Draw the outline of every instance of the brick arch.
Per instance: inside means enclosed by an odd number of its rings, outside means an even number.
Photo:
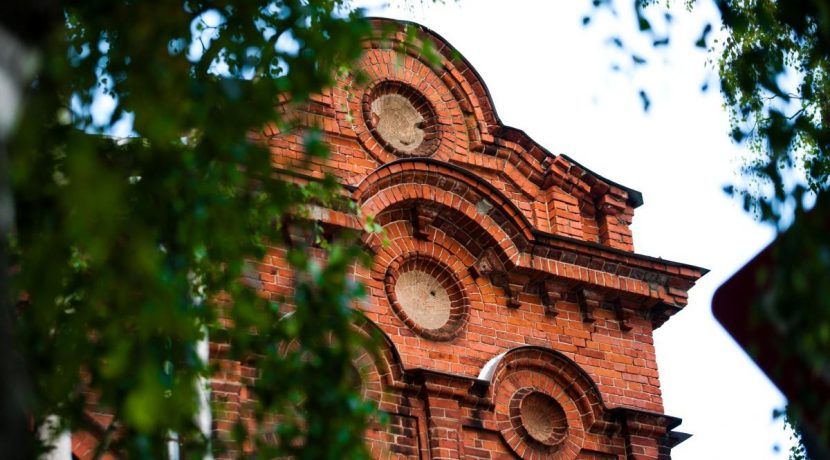
[[[441,35],[426,27],[412,22],[380,18],[370,18],[378,33],[363,45],[369,53],[382,52],[391,53],[397,57],[375,58],[372,68],[377,70],[370,78],[379,79],[401,80],[419,90],[435,93],[433,100],[442,107],[437,112],[453,119],[454,133],[444,133],[450,140],[447,144],[453,147],[452,156],[447,149],[433,158],[461,163],[486,164],[527,193],[535,193],[535,189],[550,190],[553,185],[578,198],[585,208],[585,215],[581,217],[590,227],[600,227],[588,236],[588,240],[631,251],[630,233],[624,230],[631,222],[617,225],[615,216],[631,212],[643,203],[641,193],[611,181],[587,169],[565,155],[555,155],[520,129],[505,125],[499,117],[487,85],[473,65]],[[437,58],[431,60],[424,58],[422,44],[431,43]],[[393,154],[379,160],[383,163],[393,159]],[[474,159],[469,158],[471,151],[480,156]],[[404,75],[417,75],[408,81]],[[508,166],[497,166],[502,159]],[[557,209],[551,205],[548,211],[552,213]],[[582,239],[581,232],[572,236]],[[606,213],[611,216],[606,223]],[[541,230],[550,231],[545,225]]]
[[[443,203],[437,206],[442,212],[446,212],[445,216],[453,216],[459,218],[455,223],[456,227],[462,228],[477,229],[475,233],[485,237],[480,246],[493,247],[506,265],[511,264],[515,265],[517,255],[521,252],[508,233],[503,230],[493,219],[481,217],[475,214],[475,209],[471,203],[462,201],[458,203],[461,209],[452,208]],[[383,191],[372,200],[367,201],[368,206],[363,208],[365,214],[372,215],[376,212],[383,209],[377,209],[391,200],[400,200],[389,204],[397,204],[406,205],[416,203],[424,192],[442,193],[443,191],[432,186],[426,185],[413,185],[405,184],[391,187]],[[441,218],[437,222],[442,223],[446,222],[446,218]],[[374,248],[377,245],[372,243],[370,247]],[[467,234],[474,234],[471,229]]]
[[[404,207],[409,204],[420,202],[445,210],[467,224],[476,225],[485,231],[489,240],[504,253],[508,265],[514,265],[519,252],[528,250],[534,238],[531,224],[516,205],[490,184],[463,168],[427,158],[400,159],[382,166],[371,173],[356,187],[352,196],[366,215],[378,216],[385,211]]]
[[[476,260],[479,254],[463,240],[456,239],[454,235],[442,232],[439,227],[431,227],[426,239],[416,238],[412,233],[411,224],[406,220],[394,218],[397,213],[405,211],[399,209],[388,212],[384,212],[381,216],[383,232],[379,234],[364,234],[364,244],[373,251],[375,256],[371,271],[371,278],[381,280],[385,275],[385,270],[394,259],[400,256],[421,252],[446,264],[448,268],[459,276],[469,268]],[[452,213],[448,218],[461,216]],[[486,235],[482,232],[471,235]]]
[[[576,405],[585,430],[595,432],[606,432],[610,426],[606,416],[606,408],[598,387],[589,374],[576,363],[562,353],[552,349],[536,346],[525,346],[512,349],[493,358],[482,369],[478,379],[490,382],[489,396],[496,400],[501,386],[512,373],[527,372],[535,379],[542,377],[552,379]]]
[[[386,239],[402,236],[436,242],[441,246],[452,245],[459,258],[464,261],[464,268],[471,266],[489,247],[496,247],[499,240],[480,223],[472,219],[457,209],[425,200],[415,199],[407,199],[392,204],[375,216],[375,222],[381,225],[384,229],[384,235]],[[413,219],[419,219],[412,214],[418,212],[429,213],[428,224],[424,222],[417,222],[427,228],[415,229]],[[371,238],[373,247],[377,247],[381,243],[381,238]],[[507,259],[503,252],[499,251],[502,262],[506,263]],[[421,237],[416,237],[414,233],[419,233]],[[448,240],[447,244],[443,244],[444,240]]]
[[[609,442],[610,438],[619,428],[607,411],[597,386],[588,374],[578,365],[564,354],[544,347],[526,346],[512,349],[493,358],[481,370],[479,379],[489,382],[488,395],[493,403],[495,420],[503,442],[519,457],[525,459],[548,458],[558,460],[572,460],[595,447]],[[544,435],[551,435],[546,439],[540,437],[540,432]],[[529,409],[530,415],[524,412]]]
[[[466,122],[470,141],[470,150],[480,152],[496,150],[498,146],[512,145],[513,155],[508,155],[508,161],[526,177],[541,186],[543,180],[547,162],[557,157],[530,137],[523,130],[505,125],[499,117],[491,94],[484,80],[472,64],[441,35],[425,26],[413,22],[383,18],[370,18],[379,34],[363,46],[369,49],[393,49],[421,62],[429,68],[430,72],[440,79],[442,85],[450,89],[454,99],[467,118]],[[429,41],[439,59],[432,61],[422,58],[422,43]],[[408,32],[413,27],[417,32],[417,39],[412,41]]]
[[[361,336],[368,348],[361,345],[360,351],[354,357],[352,363],[363,379],[363,396],[383,404],[384,402],[383,396],[403,381],[404,368],[402,359],[393,341],[385,331],[372,321],[360,310],[353,310],[354,316],[351,326],[354,332]],[[298,346],[299,342],[296,338],[280,345],[280,352],[285,353]],[[294,312],[289,312],[280,319],[282,320],[291,316]]]
[[[386,402],[384,396],[388,394],[391,389],[403,381],[404,366],[398,351],[390,337],[377,325],[369,319],[360,311],[356,311],[355,320],[352,325],[355,331],[366,339],[373,345],[373,349],[362,349],[360,354],[356,356],[353,362],[355,367],[362,373],[364,389],[363,393],[364,397],[377,401],[383,406]]]

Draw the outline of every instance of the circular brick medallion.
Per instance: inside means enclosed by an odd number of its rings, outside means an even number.
[[[434,153],[440,143],[440,129],[432,106],[422,94],[413,88],[399,82],[386,80],[368,89],[364,95],[363,104],[363,113],[367,126],[375,139],[387,150],[400,157],[417,156],[428,156]]]
[[[467,310],[463,290],[459,281],[445,265],[431,258],[421,255],[400,256],[387,267],[385,282],[387,295],[393,310],[400,319],[414,332],[429,339],[440,341],[451,340],[461,331],[466,318]]]
[[[521,387],[508,396],[506,413],[502,417],[501,428],[502,434],[512,449],[523,458],[543,458],[570,459],[575,457],[581,443],[579,428],[572,432],[566,411],[560,403],[545,390],[533,386]]]
[[[526,351],[537,355],[529,361],[522,359],[510,361],[493,375],[495,414],[498,429],[503,440],[519,458],[527,460],[549,459],[554,460],[572,460],[578,457],[583,448],[586,434],[583,416],[585,408],[580,409],[580,404],[588,404],[586,395],[573,386],[574,382],[567,371],[546,360],[544,355],[535,350]]]

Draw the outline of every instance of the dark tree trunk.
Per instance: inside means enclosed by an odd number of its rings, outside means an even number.
[[[60,22],[62,9],[55,0],[6,1],[0,4],[0,451],[5,459],[13,460],[34,458],[34,450],[34,434],[31,413],[28,407],[28,388],[24,363],[14,338],[15,299],[10,284],[10,271],[9,236],[14,227],[14,204],[12,188],[10,181],[8,142],[15,119],[21,110],[26,88],[31,78],[33,60],[41,43]]]

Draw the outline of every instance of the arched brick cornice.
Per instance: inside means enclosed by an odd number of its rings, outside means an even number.
[[[396,185],[385,189],[368,201],[366,207],[362,208],[367,214],[373,215],[373,211],[378,211],[378,220],[384,225],[392,219],[398,219],[397,214],[411,214],[413,208],[429,206],[438,216],[433,220],[431,226],[441,231],[446,237],[458,240],[466,250],[478,257],[486,251],[494,254],[504,267],[515,267],[521,251],[514,241],[515,234],[502,228],[494,218],[477,214],[474,205],[468,201],[458,200],[453,207],[441,199],[442,191],[434,186],[422,185],[415,187],[404,185]],[[385,237],[381,234],[364,234],[364,245],[378,257],[384,258],[383,246]],[[438,196],[438,201],[431,199],[424,199],[422,195],[434,193]]]
[[[474,112],[485,129],[485,134],[492,135],[492,130],[503,126],[496,112],[489,91],[478,73],[469,62],[442,37],[428,28],[412,22],[395,20],[384,18],[370,18],[379,34],[365,46],[372,48],[393,48],[404,52],[423,61],[453,89],[453,93],[462,105],[463,110]],[[422,56],[422,40],[428,40],[439,58],[438,62],[432,62]],[[405,31],[408,27],[417,29],[416,40],[412,40]]]
[[[522,251],[527,249],[534,237],[531,224],[516,206],[499,191],[474,174],[460,167],[427,158],[400,159],[382,166],[366,177],[357,187],[352,195],[365,214],[375,216],[388,209],[419,201],[427,202],[435,206],[454,210],[460,217],[473,221],[486,230],[495,244],[503,250],[508,260],[513,260]]]

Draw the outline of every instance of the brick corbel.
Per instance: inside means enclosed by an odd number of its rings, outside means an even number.
[[[487,248],[469,268],[470,273],[475,279],[484,276],[488,276],[492,273],[497,272],[504,272],[504,265],[498,257],[493,248]]]
[[[511,285],[508,273],[503,264],[496,254],[495,250],[491,247],[484,251],[472,266],[468,268],[474,279],[481,277],[486,277],[493,285],[502,289],[507,300],[507,306],[510,308],[518,308],[520,304],[517,298],[517,294]]]
[[[681,419],[663,414],[626,407],[620,407],[608,410],[622,427],[626,450],[626,458],[634,460],[670,460],[670,449],[683,440],[687,439],[690,435],[671,431],[682,423]]]
[[[649,313],[649,319],[651,320],[652,324],[655,329],[665,323],[669,318],[682,309],[681,306],[660,302],[652,307]]]
[[[577,289],[577,294],[583,322],[588,323],[592,323],[597,319],[593,316],[593,312],[601,307],[603,300],[603,294],[597,290],[586,288]]]
[[[510,283],[508,274],[504,271],[492,271],[487,276],[492,284],[502,289],[507,300],[507,306],[510,308],[518,308],[520,305],[512,287]]]
[[[545,309],[546,316],[552,317],[556,317],[559,313],[556,307],[557,303],[566,299],[568,293],[571,288],[567,282],[548,278],[549,279],[540,280],[533,283],[531,290],[539,295],[541,302]]]
[[[559,155],[552,160],[545,171],[542,186],[543,189],[547,189],[552,186],[556,186],[560,188],[566,193],[570,194],[581,200],[589,200],[590,185],[584,180],[589,176],[585,170],[567,160],[563,155]]]
[[[415,203],[410,209],[410,219],[413,230],[413,236],[418,239],[423,240],[428,240],[427,229],[434,221],[438,214],[436,210],[429,206],[423,203]]]
[[[615,216],[623,214],[626,209],[626,197],[613,195],[609,192],[602,195],[595,201],[596,208],[601,214]]]
[[[630,331],[632,327],[629,321],[635,314],[637,307],[636,303],[630,300],[624,299],[616,299],[613,303],[614,314],[619,322],[620,329],[624,332]]]

